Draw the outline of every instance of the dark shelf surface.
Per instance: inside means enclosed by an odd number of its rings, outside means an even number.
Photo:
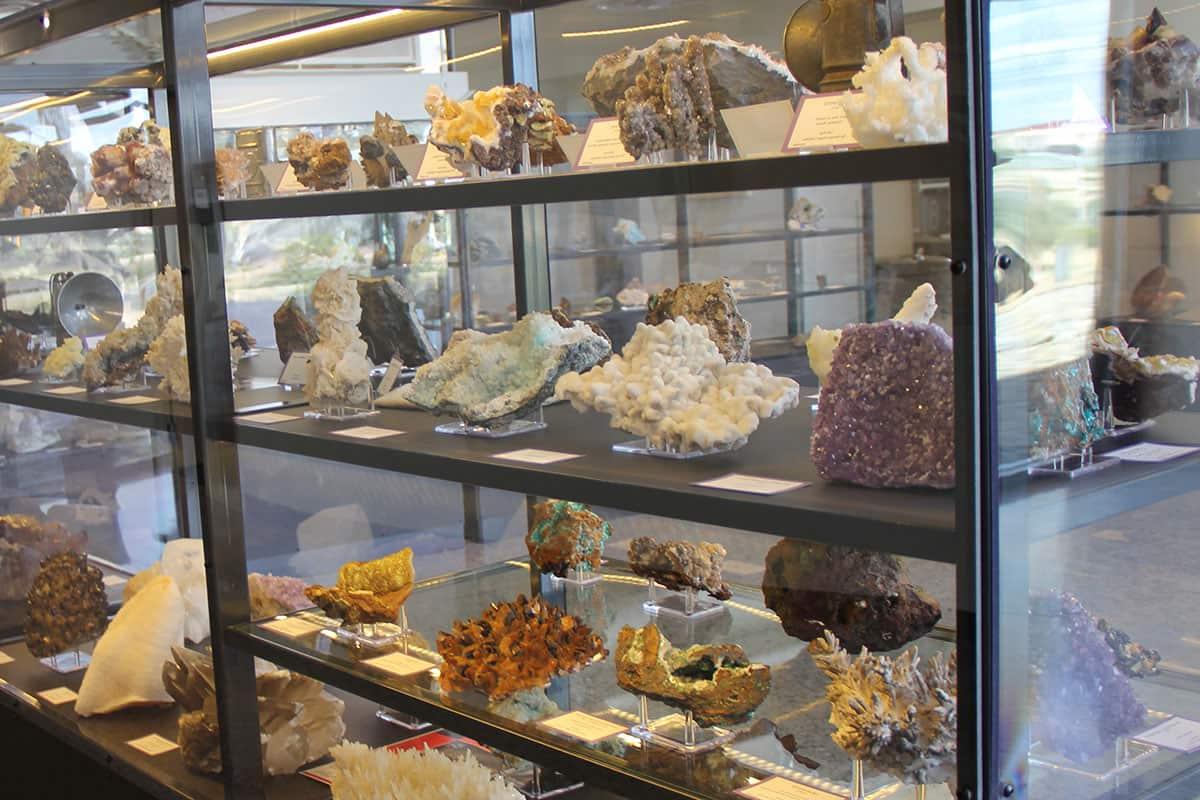
[[[1189,215],[1200,214],[1200,205],[1175,205],[1167,204],[1154,206],[1141,206],[1117,209],[1107,209],[1102,212],[1102,216],[1111,217],[1134,216],[1152,216]]]
[[[175,208],[171,206],[157,207],[121,208],[109,210],[76,213],[48,214],[0,219],[0,236],[30,235],[69,232],[174,225],[176,220]]]
[[[1200,127],[1191,129],[1130,131],[1110,134],[1105,138],[1103,156],[1105,164],[1112,166],[1151,163],[1158,163],[1200,159]]]
[[[228,221],[454,209],[597,200],[632,197],[697,194],[732,191],[862,183],[944,177],[951,157],[947,143],[808,155],[784,155],[723,161],[639,166],[621,169],[570,172],[541,176],[518,176],[471,180],[405,188],[352,191],[307,192],[288,196],[224,201],[221,205],[221,219]]]
[[[857,546],[950,563],[956,555],[952,492],[880,490],[830,483],[820,479],[807,455],[811,429],[810,390],[802,390],[801,406],[776,420],[765,421],[742,450],[687,461],[614,453],[610,446],[634,437],[608,427],[606,415],[577,413],[566,403],[545,408],[546,430],[503,439],[479,439],[435,433],[434,427],[448,419],[413,410],[382,410],[379,414],[346,423],[305,418],[270,425],[239,418],[234,433],[239,444],[516,492],[572,499],[604,506],[777,535]],[[710,489],[691,484],[734,472],[765,478],[812,482],[805,488],[768,496]],[[526,448],[578,454],[582,457],[541,466],[496,459],[495,455]],[[361,425],[405,431],[400,435],[366,441],[333,434],[337,431]]]

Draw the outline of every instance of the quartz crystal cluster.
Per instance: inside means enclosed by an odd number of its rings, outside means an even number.
[[[45,378],[62,381],[72,380],[78,375],[84,365],[83,341],[77,337],[70,337],[48,354],[42,366],[42,373]]]
[[[148,352],[153,342],[161,334],[170,320],[183,313],[182,277],[179,270],[168,265],[156,277],[156,294],[147,302],[143,315],[132,328],[120,328],[111,332],[93,349],[86,353],[82,374],[89,389],[118,384],[135,377],[144,364]]]
[[[1100,374],[1113,377],[1116,381],[1112,388],[1113,412],[1118,419],[1130,422],[1140,422],[1173,410],[1183,409],[1196,401],[1197,384],[1200,379],[1200,360],[1190,357],[1171,355],[1142,356],[1138,348],[1130,346],[1117,326],[1107,326],[1093,332],[1089,340],[1092,353],[1101,359]]]
[[[564,374],[589,369],[611,353],[610,343],[579,321],[564,329],[549,313],[535,312],[521,319],[509,331],[490,335],[471,330],[457,331],[443,353],[436,361],[418,368],[414,380],[380,399],[379,406],[415,405],[438,414],[451,414],[469,423],[494,426],[533,415],[552,394]]]
[[[297,180],[307,188],[317,190],[337,189],[347,185],[350,179],[350,166],[352,158],[348,144],[342,139],[329,139],[319,140],[310,133],[302,132],[287,143],[287,156]]]
[[[366,406],[369,400],[371,362],[367,355],[368,345],[360,334],[361,302],[356,283],[344,267],[326,271],[317,281],[313,291],[313,304],[316,310],[316,324],[319,340],[312,348],[305,387],[306,399],[315,406]]]
[[[460,102],[449,97],[436,85],[429,87],[423,104],[433,120],[428,141],[448,154],[458,165],[472,163],[493,171],[505,171],[520,163],[525,143],[547,166],[565,160],[557,143],[557,136],[575,133],[574,127],[557,113],[554,103],[526,85],[518,83],[511,86],[498,86],[486,91],[480,91]]]
[[[1107,88],[1116,113],[1114,123],[1137,124],[1149,122],[1162,115],[1176,113],[1182,107],[1187,108],[1192,121],[1200,117],[1198,85],[1200,81],[1200,49],[1193,41],[1170,26],[1158,8],[1154,8],[1144,24],[1136,28],[1126,39],[1110,39],[1107,63]]]
[[[375,111],[373,134],[361,136],[359,144],[361,161],[369,186],[384,188],[391,186],[394,178],[403,181],[408,174],[394,149],[419,143],[418,137],[409,133],[405,125],[387,114]]]
[[[770,692],[771,674],[768,665],[751,663],[741,646],[734,644],[697,644],[684,649],[676,649],[652,622],[643,628],[623,627],[619,633],[615,660],[618,685],[623,689],[691,712],[700,726],[728,725],[746,722]]]
[[[735,294],[728,278],[722,277],[706,283],[685,282],[674,288],[669,288],[649,298],[645,323],[651,326],[680,317],[687,319],[691,323],[704,325],[722,357],[729,363],[750,361],[750,323],[739,313]]]
[[[695,543],[679,540],[657,541],[650,537],[638,537],[631,541],[628,554],[629,565],[634,574],[654,581],[673,591],[692,590],[703,591],[720,600],[729,599],[732,595],[730,588],[722,578],[722,566],[727,552],[721,544],[706,542]]]
[[[43,562],[26,599],[25,640],[29,651],[37,658],[52,656],[78,646],[99,636],[107,625],[107,601],[100,569],[89,565],[86,554],[68,551],[49,557]]]
[[[547,686],[553,677],[574,672],[608,655],[601,638],[579,619],[537,597],[531,600],[520,594],[515,601],[493,603],[479,619],[455,621],[451,631],[437,634],[437,651],[444,661],[441,667],[440,683],[443,690],[449,692],[477,689],[494,701],[501,700],[519,691]]]
[[[866,147],[886,146],[897,143],[944,142],[948,135],[948,114],[945,53],[943,45],[933,43],[917,44],[907,37],[894,37],[884,51],[866,53],[864,68],[852,78],[852,84],[860,93],[846,93],[842,101],[857,142]]]
[[[580,573],[590,573],[599,569],[605,545],[612,533],[610,524],[593,512],[586,504],[561,500],[546,500],[533,506],[533,517],[525,540],[532,563],[542,572],[564,577],[570,569]]]
[[[20,514],[0,515],[0,601],[10,601],[25,600],[44,561],[55,555],[65,552],[81,553],[85,549],[87,538],[84,533],[74,533],[59,523],[40,520],[34,517]]]
[[[356,280],[362,311],[359,329],[368,346],[368,356],[374,364],[387,364],[394,358],[399,358],[405,366],[414,367],[433,361],[437,354],[417,313],[415,298],[409,290],[390,276],[375,278],[360,278]]]
[[[836,728],[832,739],[853,758],[892,775],[909,784],[935,784],[954,779],[957,753],[957,677],[956,652],[947,658],[940,651],[922,662],[914,646],[895,658],[875,655],[865,650],[853,659],[832,633],[828,633],[810,642],[808,649],[816,665],[830,680],[825,694],[831,705],[830,721]]]
[[[252,619],[260,619],[293,612],[308,608],[312,605],[305,592],[306,582],[299,578],[257,573],[249,573],[248,578],[251,612]]]
[[[475,800],[522,800],[523,795],[485,767],[481,766],[469,752],[461,758],[452,759],[435,749],[409,749],[371,748],[364,744],[346,741],[333,748],[334,768],[331,787],[333,800]]]
[[[339,569],[337,583],[334,587],[310,586],[305,590],[306,596],[329,615],[343,620],[344,624],[395,622],[402,606],[412,592],[415,578],[412,548],[404,548],[387,556],[367,562],[348,562]]]
[[[115,144],[103,146],[91,153],[92,189],[111,206],[160,203],[169,200],[172,182],[172,164],[163,130],[151,120],[145,122],[139,127],[128,127],[121,130]]]
[[[280,307],[273,314],[273,324],[281,362],[286,364],[293,353],[310,353],[319,338],[317,330],[301,309],[295,297],[288,297]]]
[[[54,145],[46,144],[36,148],[0,134],[0,214],[11,214],[19,208],[40,207],[43,212],[56,213],[65,210],[77,180],[67,160]]]
[[[125,584],[124,599],[127,603],[153,579],[161,575],[166,575],[172,579],[184,600],[185,610],[185,639],[198,644],[210,636],[210,624],[203,544],[201,539],[182,538],[169,541],[164,545],[161,559],[135,575]]]
[[[327,693],[323,684],[307,676],[281,669],[273,669],[255,676],[263,767],[268,776],[292,774],[305,765],[327,755],[346,733],[343,720],[344,702]],[[198,772],[219,773],[222,767],[213,664],[208,654],[172,647],[171,658],[162,665],[162,683],[184,712],[179,719],[178,741],[185,765]]]
[[[760,419],[776,417],[799,404],[799,385],[791,379],[773,376],[769,368],[751,363],[728,363],[709,336],[706,326],[679,317],[651,327],[641,322],[621,354],[584,374],[568,373],[559,380],[555,397],[569,400],[578,411],[591,409],[611,415],[611,426],[645,438],[652,447],[663,450],[687,451],[741,447],[758,427]]]

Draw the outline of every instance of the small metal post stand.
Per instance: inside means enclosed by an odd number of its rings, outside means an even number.
[[[850,795],[849,800],[866,800],[864,763],[860,760],[855,759],[852,763],[852,773]]]
[[[630,728],[633,735],[651,744],[691,755],[702,753],[718,748],[734,739],[736,732],[718,727],[701,727],[695,722],[692,710],[687,710],[682,714],[674,713],[656,720],[651,720],[649,712],[649,698],[644,695],[639,695],[639,722]]]
[[[611,446],[614,452],[639,455],[646,455],[675,460],[688,460],[716,454],[730,452],[739,448],[732,446],[721,446],[705,449],[699,449],[682,451],[671,447],[660,447],[651,443],[650,438],[641,439],[618,443]]]
[[[63,653],[56,654],[38,660],[45,666],[60,674],[70,674],[87,668],[90,663],[90,655],[77,648]]]
[[[564,795],[582,788],[584,784],[555,771],[547,770],[536,764],[529,763],[527,770],[523,768],[515,772],[509,777],[524,797],[530,800],[540,800]]]
[[[418,731],[431,728],[432,724],[413,715],[391,709],[384,705],[380,705],[376,712],[376,717],[388,723],[409,731]],[[401,653],[408,655],[410,649],[409,645],[412,633],[409,627],[407,616],[406,606],[401,606],[399,617],[399,633],[398,638]]]
[[[926,800],[927,792],[927,784],[917,784],[914,789],[914,800]]]
[[[647,579],[648,597],[642,607],[644,612],[653,616],[670,616],[688,620],[694,620],[720,613],[724,610],[724,602],[706,597],[701,597],[696,589],[690,587],[683,593],[672,592],[663,597],[658,597],[658,586],[653,579]]]

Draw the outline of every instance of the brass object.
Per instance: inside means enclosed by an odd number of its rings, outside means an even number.
[[[785,29],[783,42],[786,63],[793,76],[811,90],[823,92],[839,91],[851,88],[851,78],[863,67],[865,52],[884,49],[893,37],[904,35],[902,0],[806,0],[794,13]]]

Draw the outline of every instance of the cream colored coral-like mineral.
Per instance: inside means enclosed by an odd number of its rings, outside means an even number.
[[[864,68],[852,78],[852,85],[861,92],[844,94],[843,105],[858,143],[868,147],[904,143],[946,141],[948,134],[947,90],[944,49],[941,44],[929,43],[917,45],[907,37],[895,37],[884,51],[866,53]]]
[[[479,764],[469,752],[462,758],[453,760],[435,750],[400,750],[394,753],[384,748],[374,749],[360,743],[344,742],[331,750],[335,760],[332,784],[333,800],[486,800],[522,800],[522,795],[498,776]]]
[[[70,337],[47,355],[42,367],[42,373],[44,377],[56,380],[71,380],[78,374],[84,363],[83,342],[77,337]]]

